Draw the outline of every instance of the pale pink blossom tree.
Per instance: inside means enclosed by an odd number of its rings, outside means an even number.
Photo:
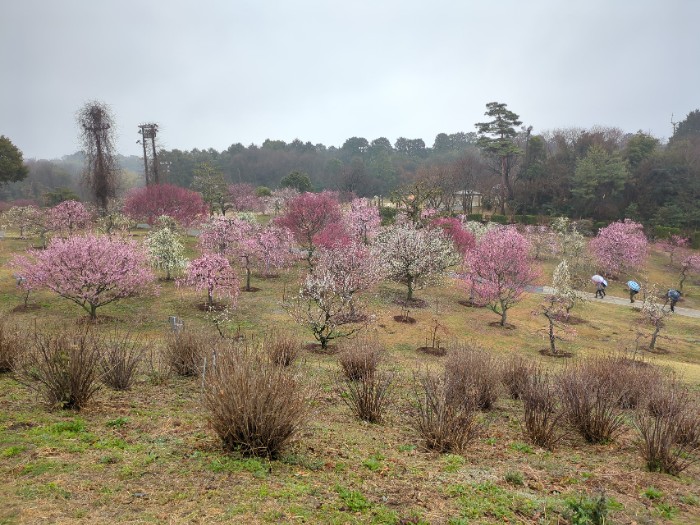
[[[378,207],[374,205],[366,198],[358,198],[351,201],[348,209],[344,214],[345,222],[349,231],[355,239],[365,244],[369,244],[377,235],[379,231],[381,220]]]
[[[376,257],[367,246],[357,243],[347,245],[337,245],[331,248],[319,249],[315,257],[313,272],[319,272],[329,275],[334,282],[336,290],[350,305],[351,315],[354,315],[355,310],[353,299],[358,293],[367,291],[374,287],[385,277],[387,270],[386,266],[380,257]]]
[[[500,326],[506,326],[508,310],[519,301],[527,286],[531,284],[538,275],[531,262],[529,241],[513,227],[502,227],[488,232],[482,236],[474,248],[466,254],[465,263],[468,269],[465,280],[473,295],[472,300],[477,304],[486,306],[501,317]]]
[[[30,251],[28,256],[16,256],[11,264],[27,281],[29,286],[36,288],[46,288],[79,305],[89,314],[91,319],[95,319],[97,308],[121,299],[143,295],[156,292],[151,286],[154,276],[149,267],[147,256],[141,247],[134,242],[89,234],[84,236],[75,236],[64,239],[53,239],[45,250]]]
[[[206,306],[213,310],[215,297],[227,297],[231,302],[231,306],[235,305],[239,292],[239,280],[233,268],[225,256],[214,253],[205,253],[200,257],[191,261],[185,271],[185,275],[179,284],[193,287],[197,290],[205,290],[207,294]]]
[[[274,275],[274,272],[290,267],[298,257],[293,251],[293,237],[291,233],[288,229],[276,226],[275,224],[269,224],[266,226],[256,230],[250,234],[250,241],[254,247],[255,256],[258,262],[259,270],[263,276],[268,277]]]
[[[252,184],[244,183],[236,183],[228,186],[228,196],[231,206],[234,211],[241,212],[245,211],[250,212],[260,212],[264,210],[264,205],[261,199],[256,195],[256,189]]]
[[[375,244],[375,256],[381,257],[386,266],[388,278],[407,286],[406,301],[410,302],[414,300],[413,295],[414,290],[435,283],[440,280],[445,270],[458,261],[451,242],[440,229],[416,228],[413,224],[408,223],[394,226],[385,230],[379,235]]]
[[[84,205],[80,202],[72,200],[68,200],[60,203],[48,210],[47,215],[47,225],[49,230],[57,232],[62,235],[71,235],[78,230],[83,230],[89,226],[92,218],[90,213]]]
[[[202,226],[202,231],[199,237],[199,245],[203,250],[213,252],[222,255],[232,257],[238,256],[239,247],[242,241],[249,233],[252,228],[252,223],[246,221],[234,216],[218,216],[212,218]]]
[[[700,274],[700,254],[686,253],[683,254],[680,264],[679,286],[678,290],[682,292],[684,283],[689,274]]]
[[[674,266],[674,256],[678,253],[683,251],[688,246],[689,240],[688,238],[674,234],[667,239],[663,239],[657,243],[658,247],[669,255],[670,261],[670,265]]]
[[[274,220],[278,226],[285,227],[291,231],[298,245],[306,251],[307,264],[312,265],[312,259],[316,246],[313,239],[330,224],[340,222],[342,216],[338,200],[327,192],[317,194],[307,193],[301,194],[287,202],[284,214]]]
[[[542,255],[556,255],[559,249],[557,234],[545,225],[528,225],[524,227],[525,234],[531,245],[533,254],[535,260],[539,260]]]
[[[596,237],[590,241],[589,245],[603,273],[610,277],[619,277],[623,272],[641,267],[646,260],[648,243],[641,224],[626,219],[622,221],[615,222],[604,228],[600,229]]]

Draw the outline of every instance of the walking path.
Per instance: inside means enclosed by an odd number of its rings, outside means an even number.
[[[639,309],[641,308],[642,301],[638,299],[632,305],[629,300],[630,299],[610,296],[600,299],[595,298],[594,293],[581,292],[588,300],[596,302],[609,303],[624,306],[630,306]],[[698,310],[676,306],[674,311],[678,315],[695,318],[700,318],[700,310]],[[550,287],[546,286],[527,286],[527,291],[540,294],[551,294],[554,290]]]

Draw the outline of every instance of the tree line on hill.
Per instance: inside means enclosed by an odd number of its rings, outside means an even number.
[[[530,126],[522,126],[518,115],[507,109],[505,104],[489,103],[486,114],[490,121],[476,124],[477,132],[439,133],[430,147],[421,139],[399,138],[392,144],[385,136],[370,140],[363,137],[350,137],[339,147],[301,141],[265,140],[262,145],[233,144],[225,150],[160,150],[158,157],[165,181],[179,186],[196,188],[197,173],[207,170],[220,175],[225,183],[245,183],[275,189],[284,181],[301,189],[323,190],[328,189],[351,193],[362,197],[389,196],[396,190],[419,184],[449,196],[464,190],[481,192],[485,209],[515,214],[558,215],[604,221],[628,218],[650,225],[696,230],[700,227],[700,110],[693,111],[680,123],[667,143],[641,131],[632,134],[608,127],[558,129],[535,134]],[[81,182],[86,156],[79,152],[56,160],[28,160],[24,164],[29,174],[22,180],[7,179],[0,187],[0,199],[6,201],[26,199],[51,204],[70,198],[90,199],[90,194]],[[143,184],[143,160],[138,156],[116,156],[116,164],[121,170],[117,182],[117,194]]]

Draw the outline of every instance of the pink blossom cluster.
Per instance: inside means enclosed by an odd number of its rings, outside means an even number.
[[[596,237],[590,241],[590,248],[604,274],[611,277],[619,277],[623,272],[641,267],[646,259],[648,243],[641,224],[626,219],[622,221],[615,222],[604,228],[600,229]]]
[[[528,285],[532,283],[538,274],[531,262],[529,241],[513,227],[503,227],[488,231],[479,240],[475,247],[466,254],[465,263],[468,269],[465,280],[475,303],[487,306],[501,316],[501,325],[505,325],[507,312],[518,301]]]
[[[367,244],[376,237],[379,231],[381,220],[378,207],[374,205],[366,198],[358,198],[352,200],[348,210],[344,215],[344,221],[350,234],[358,241]]]
[[[215,297],[227,296],[234,306],[239,293],[239,280],[234,270],[225,256],[215,253],[205,253],[200,257],[190,262],[185,271],[185,275],[180,284],[191,286],[198,290],[207,290],[207,306],[213,306]]]
[[[456,253],[463,257],[465,256],[467,252],[475,246],[476,240],[475,236],[468,230],[464,227],[462,222],[456,218],[436,218],[428,225],[432,228],[441,228],[444,233],[452,240]]]
[[[46,288],[79,305],[95,318],[97,308],[120,299],[146,294],[152,291],[149,286],[154,281],[154,276],[148,265],[148,259],[142,248],[135,242],[90,234],[83,236],[75,236],[64,239],[53,239],[46,249],[30,251],[28,256],[16,256],[11,263],[19,275],[25,278],[30,288]]]
[[[73,200],[69,200],[60,203],[48,210],[47,217],[47,229],[53,231],[63,234],[71,234],[77,230],[81,230],[88,227],[92,218],[90,213],[82,203]]]

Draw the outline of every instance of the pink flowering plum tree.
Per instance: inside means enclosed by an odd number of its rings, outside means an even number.
[[[600,269],[605,275],[615,278],[621,276],[623,272],[641,267],[646,259],[648,243],[641,224],[626,219],[622,221],[615,222],[604,228],[600,229],[596,237],[590,241],[590,248],[599,265]]]
[[[28,282],[33,288],[46,288],[82,307],[94,321],[98,307],[126,298],[155,292],[150,286],[155,277],[149,267],[147,256],[140,246],[133,242],[89,234],[84,236],[75,236],[64,239],[57,238],[51,241],[45,250],[32,251],[26,256],[16,256],[11,264]]]
[[[472,292],[474,302],[487,307],[497,314],[501,316],[500,325],[506,326],[508,310],[519,301],[527,286],[531,284],[538,275],[531,262],[529,241],[513,227],[503,227],[489,231],[481,237],[475,248],[468,252],[465,261],[468,271],[465,277],[466,283]]]
[[[203,250],[230,257],[234,257],[238,256],[239,248],[242,241],[249,233],[253,225],[249,222],[234,216],[218,216],[212,218],[202,226],[202,231],[199,237],[199,245]]]
[[[539,260],[544,255],[556,255],[559,249],[557,234],[547,226],[543,225],[527,225],[525,228],[525,234],[531,246],[533,254],[535,260]]]
[[[180,284],[193,287],[199,291],[203,290],[207,292],[206,308],[214,310],[216,297],[227,297],[231,302],[231,306],[235,305],[239,292],[239,280],[233,268],[225,256],[214,253],[206,253],[200,257],[191,261],[186,267],[185,275]]]
[[[82,230],[88,227],[91,221],[91,214],[82,203],[74,200],[69,200],[60,203],[48,210],[47,219],[47,225],[49,230],[53,231],[66,236],[74,234],[78,230]]]
[[[369,290],[378,284],[386,275],[386,265],[380,257],[376,257],[367,246],[357,243],[346,245],[337,245],[333,247],[320,249],[314,257],[314,272],[319,272],[329,276],[334,281],[336,290],[350,306],[350,315],[356,318],[354,299],[358,294]]]
[[[297,258],[296,254],[292,250],[294,241],[292,233],[288,229],[277,226],[271,223],[250,233],[250,242],[253,244],[255,256],[258,263],[258,269],[263,276],[268,277],[272,276],[279,271],[290,267]]]
[[[350,234],[358,241],[368,245],[376,236],[379,232],[381,221],[378,207],[374,205],[366,198],[358,198],[351,201],[348,209],[344,214],[344,221]]]
[[[469,230],[465,228],[459,219],[451,217],[452,218],[438,218],[431,221],[430,228],[441,228],[444,233],[452,240],[456,253],[463,257],[465,256],[467,252],[475,246],[476,238]]]
[[[355,243],[353,236],[346,223],[338,221],[336,222],[329,223],[326,227],[313,237],[313,245],[317,248],[331,249],[337,247],[350,246]]]
[[[657,245],[662,251],[668,253],[670,260],[670,265],[674,266],[674,257],[679,253],[683,253],[688,245],[689,243],[689,238],[673,234],[668,239],[664,239],[658,242]]]
[[[458,262],[458,258],[454,252],[451,241],[440,229],[418,228],[410,222],[393,226],[385,230],[379,235],[375,244],[375,256],[381,257],[387,269],[388,278],[403,284],[407,287],[406,302],[414,302],[413,294],[415,290],[439,281],[446,269],[450,266]]]
[[[161,216],[166,215],[173,218],[180,224],[186,227],[191,226],[207,216],[208,209],[202,198],[201,194],[197,192],[169,184],[158,184],[132,190],[127,195],[124,202],[124,213],[133,220],[144,221],[152,225]]]
[[[277,225],[289,229],[294,236],[295,240],[306,252],[307,263],[312,266],[312,259],[316,246],[313,239],[330,224],[340,222],[342,217],[340,206],[337,199],[327,192],[317,194],[311,193],[304,193],[288,201],[284,213],[274,221]]]
[[[679,284],[678,290],[682,292],[684,283],[690,274],[700,274],[700,255],[688,252],[685,252],[680,261]]]
[[[261,199],[256,195],[256,189],[252,184],[244,183],[240,183],[236,184],[228,185],[228,197],[232,210],[239,212],[260,212],[264,210],[264,205]]]

